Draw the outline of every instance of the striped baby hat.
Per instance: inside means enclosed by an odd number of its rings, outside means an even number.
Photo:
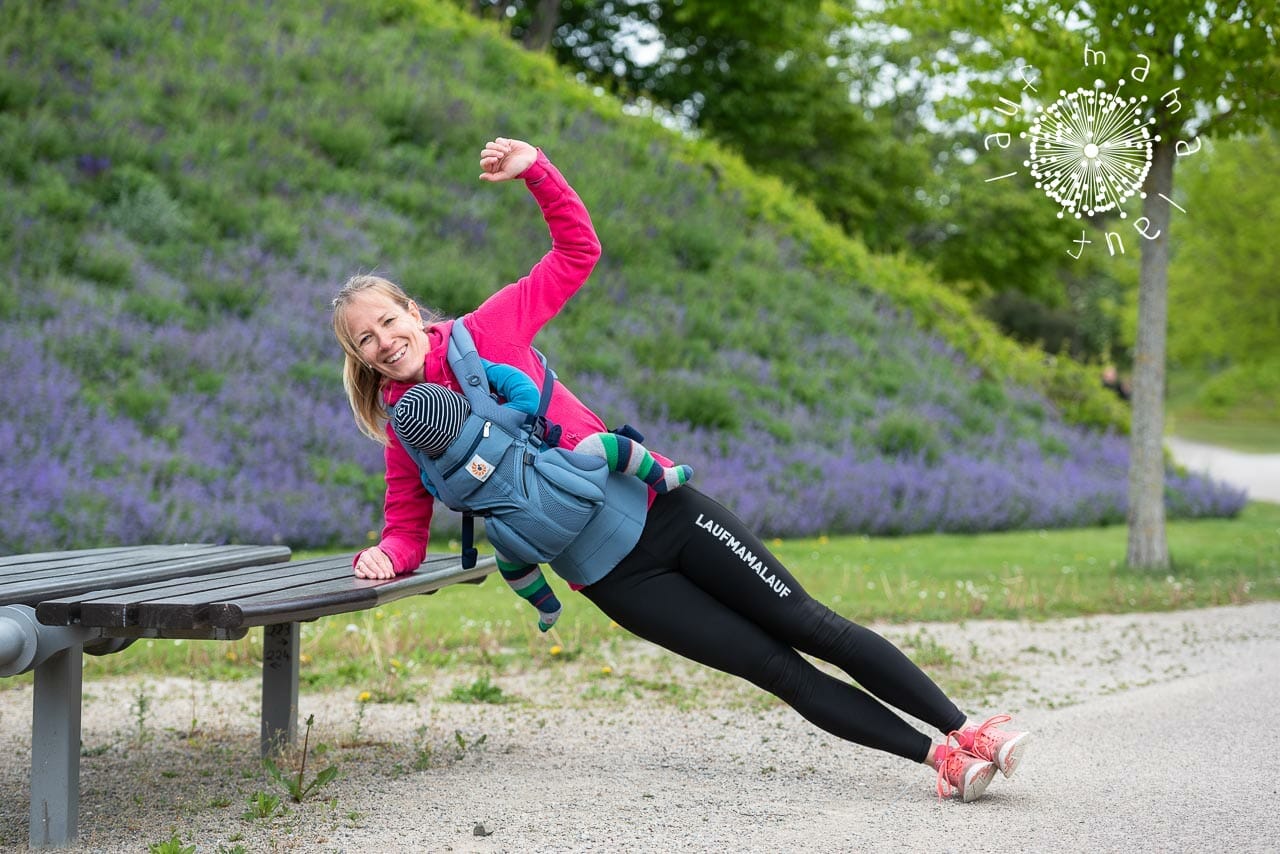
[[[471,411],[471,407],[463,395],[435,383],[419,383],[410,388],[396,404],[392,420],[394,429],[400,440],[432,458],[440,456],[457,437]]]

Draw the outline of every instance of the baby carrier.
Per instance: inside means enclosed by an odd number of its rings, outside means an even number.
[[[421,471],[423,483],[448,507],[463,514],[462,558],[465,569],[475,565],[474,516],[483,516],[489,543],[506,559],[523,563],[550,563],[564,579],[586,585],[600,578],[631,550],[642,531],[647,505],[647,487],[635,477],[610,472],[604,459],[557,448],[560,428],[546,419],[556,376],[540,353],[536,353],[545,371],[537,413],[531,415],[500,405],[491,394],[484,367],[462,317],[453,323],[446,357],[472,410],[455,440],[434,460],[407,443],[402,443]]]

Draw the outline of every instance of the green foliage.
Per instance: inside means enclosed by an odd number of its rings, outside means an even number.
[[[171,834],[170,838],[161,842],[152,844],[148,846],[148,850],[149,854],[193,854],[197,851],[197,846],[193,844],[189,845],[184,844],[175,829]]]
[[[103,240],[90,240],[82,243],[75,251],[70,271],[107,287],[121,288],[131,283],[133,276],[133,259],[129,254],[110,242]]]
[[[651,390],[654,396],[647,402],[655,409],[665,408],[670,418],[694,426],[733,433],[740,428],[743,407],[726,388],[716,385],[699,385],[675,382]]]
[[[313,457],[310,462],[314,476],[319,482],[342,484],[363,492],[366,502],[375,506],[382,499],[385,488],[385,481],[382,473],[368,472],[353,460],[335,460],[328,457]]]
[[[372,128],[359,122],[340,118],[316,117],[307,128],[307,135],[325,156],[340,168],[356,168],[367,161],[382,142]]]
[[[1163,148],[1176,163],[1179,177],[1196,168],[1198,155],[1187,155],[1206,140],[1280,123],[1280,100],[1274,96],[1277,48],[1276,31],[1265,24],[1273,2],[1241,2],[1226,17],[1212,0],[1186,0],[1137,7],[1126,0],[1038,0],[1017,4],[925,4],[907,0],[888,0],[883,9],[868,13],[873,20],[899,26],[928,40],[940,33],[951,34],[944,44],[932,44],[923,65],[932,76],[965,84],[939,106],[945,116],[979,120],[981,132],[1022,130],[1027,116],[1016,109],[995,110],[1000,97],[1032,99],[1015,69],[1023,64],[1034,67],[1039,102],[1052,92],[1090,86],[1098,76],[1124,82],[1124,96],[1145,98],[1147,113],[1156,119],[1157,149]],[[1268,203],[1274,208],[1274,153],[1255,158],[1242,175],[1227,170],[1225,187],[1217,186],[1217,177],[1187,176],[1193,185],[1201,182],[1201,200],[1216,194],[1224,226],[1234,213],[1239,228],[1201,231],[1200,210],[1213,219],[1212,203],[1199,205],[1191,222],[1176,219],[1170,229],[1174,255],[1170,293],[1170,355],[1196,353],[1196,332],[1220,320],[1199,301],[1208,287],[1194,272],[1178,283],[1178,258],[1186,256],[1191,263],[1184,269],[1202,271],[1211,282],[1215,278],[1210,269],[1221,270],[1220,280],[1259,282],[1255,271],[1268,268],[1255,255],[1274,244],[1258,234]],[[1255,299],[1248,304],[1273,315],[1256,328],[1275,328],[1274,300]],[[1104,294],[1082,313],[1096,321],[1106,312],[1097,310],[1111,296]],[[1156,200],[1158,169],[1147,178],[1148,207]],[[1157,289],[1164,276],[1161,270],[1143,286]],[[1228,304],[1240,294],[1239,284],[1226,288]],[[1086,47],[1100,51],[1091,62],[1081,61]],[[1210,333],[1207,346],[1228,338]],[[1182,342],[1175,344],[1182,323],[1188,328]],[[980,184],[970,184],[974,192],[992,192]],[[1103,340],[1093,353],[1111,349]],[[1244,197],[1246,204],[1235,208],[1236,197]],[[1108,226],[1095,218],[1089,226]],[[1163,329],[1163,317],[1151,321]]]
[[[125,295],[123,307],[126,312],[145,319],[156,327],[176,322],[185,326],[194,324],[199,315],[184,303],[168,298],[134,292]]]
[[[247,280],[225,280],[198,275],[194,275],[188,280],[187,287],[189,299],[198,310],[213,316],[227,314],[242,317],[249,317],[264,296],[255,282]]]
[[[1183,158],[1178,172],[1180,204],[1189,212],[1185,224],[1179,223],[1178,240],[1169,267],[1169,332],[1168,351],[1172,369],[1202,372],[1266,361],[1280,356],[1280,280],[1273,271],[1280,269],[1280,243],[1274,239],[1272,226],[1280,217],[1280,200],[1275,176],[1280,175],[1280,130],[1252,136],[1206,143],[1201,151]]]
[[[329,765],[309,781],[305,780],[305,771],[309,745],[309,737],[314,721],[314,714],[308,716],[305,722],[306,728],[297,777],[284,774],[271,757],[264,757],[263,763],[269,775],[285,789],[295,803],[301,803],[308,795],[331,782],[336,778],[339,772],[337,765]]]
[[[1234,365],[1207,378],[1200,387],[1193,402],[1200,415],[1212,418],[1244,418],[1280,424],[1280,357],[1273,357],[1264,361],[1253,361]]]
[[[242,813],[242,818],[248,821],[271,818],[281,809],[281,801],[279,797],[267,792],[259,791],[248,797],[248,809]]]
[[[291,211],[283,200],[276,198],[266,198],[261,204],[259,210],[259,230],[263,246],[266,251],[284,258],[292,258],[297,252],[301,244],[303,224],[296,211]]]
[[[967,401],[965,423],[978,432],[1007,417],[1022,431],[1045,411],[1014,408],[1000,395],[964,397],[975,381],[1043,391],[1068,418],[1099,424],[1123,424],[1124,413],[1097,387],[1096,378],[1006,340],[922,263],[871,254],[780,179],[762,178],[717,143],[669,132],[648,119],[625,116],[620,106],[442,2],[209,4],[192,1],[130,6],[91,0],[74,9],[0,4],[0,43],[21,75],[0,74],[0,315],[28,311],[23,294],[93,293],[93,306],[142,317],[150,324],[202,328],[280,308],[270,285],[283,281],[315,285],[318,311],[332,285],[358,269],[380,271],[403,283],[419,301],[457,316],[524,272],[546,251],[546,230],[519,192],[476,182],[476,146],[494,133],[526,137],[562,164],[591,210],[606,251],[590,282],[540,340],[565,377],[626,375],[633,388],[675,389],[649,397],[650,411],[607,414],[640,422],[667,404],[674,420],[728,432],[760,427],[781,438],[806,438],[787,415],[802,412],[815,427],[871,420],[877,393],[954,395]],[[150,360],[144,343],[103,334],[98,341],[49,341],[50,356],[72,367],[99,401],[146,424],[187,389],[213,394],[225,380],[218,370],[186,374],[179,360]],[[814,8],[761,8],[731,15],[702,3],[685,21],[731,32],[772,21],[752,38],[772,52]],[[893,168],[893,150],[877,149],[850,173],[862,195],[848,203],[873,219],[895,200],[879,196],[875,169]],[[795,116],[812,154],[847,130],[872,146],[881,128],[850,120],[824,129],[821,113]],[[312,353],[288,378],[337,390],[336,347],[330,363]],[[377,478],[318,464],[315,474],[375,494]],[[884,441],[927,450],[956,437],[918,435]],[[948,355],[919,353],[933,344],[917,327],[946,343]],[[835,181],[842,167],[833,159],[814,172]],[[810,88],[829,79],[796,65]],[[787,107],[777,87],[768,103]]]
[[[873,437],[876,447],[887,456],[923,456],[928,465],[935,463],[941,454],[942,443],[933,424],[924,417],[908,411],[895,410],[886,414],[875,427]]]
[[[461,730],[455,730],[454,734],[456,747],[455,756],[456,759],[462,759],[469,750],[475,750],[482,746],[487,740],[487,734],[482,734],[472,740],[468,740]]]
[[[191,224],[180,204],[170,196],[165,186],[147,174],[137,185],[120,193],[109,209],[109,220],[113,225],[138,242],[146,244],[158,244],[182,238],[191,229]]]
[[[911,0],[887,0],[881,20],[918,32],[950,32],[958,39],[927,58],[926,68],[944,75],[963,70],[969,83],[962,94],[949,98],[951,108],[966,115],[976,103],[985,106],[984,118],[999,124],[992,106],[1011,83],[1014,60],[1032,65],[1046,85],[1070,90],[1097,77],[1097,69],[1083,66],[1084,46],[1104,50],[1106,68],[1128,77],[1125,96],[1144,96],[1155,106],[1175,80],[1184,109],[1163,118],[1160,129],[1168,142],[1195,134],[1216,135],[1251,129],[1280,117],[1280,107],[1271,88],[1276,68],[1274,30],[1264,24],[1274,5],[1266,0],[1246,0],[1233,6],[1232,15],[1224,17],[1213,0],[1175,0],[1157,5],[1136,6],[1127,0],[1033,0],[1016,4],[924,4]],[[1150,62],[1152,73],[1138,77],[1127,72],[1144,66],[1143,54]],[[1176,34],[1178,54],[1172,55],[1172,45],[1152,33]],[[1003,75],[973,74],[999,70]]]
[[[1060,270],[1070,260],[1065,250],[1072,248],[1070,239],[1079,235],[1077,224],[1058,219],[1055,207],[1040,190],[997,177],[1023,171],[1020,154],[1000,150],[984,151],[982,139],[961,133],[953,143],[978,153],[977,160],[971,166],[949,157],[941,162],[944,167],[941,185],[936,190],[935,235],[920,244],[920,254],[929,259],[944,281],[955,282],[978,298],[989,292],[1020,295],[1026,302],[1044,306],[1046,310],[1061,306],[1064,300]]]
[[[447,696],[449,700],[462,703],[501,704],[512,702],[514,698],[506,694],[501,687],[492,682],[488,674],[483,674],[468,685],[455,685]]]
[[[36,174],[30,176],[31,184],[30,192],[34,206],[52,219],[75,223],[85,219],[93,207],[94,199],[71,185],[60,171],[45,166],[36,168]]]
[[[137,377],[107,392],[110,400],[117,411],[142,425],[159,426],[170,400],[170,392],[162,386],[148,383]]]
[[[1039,347],[1049,353],[1065,353],[1077,358],[1085,358],[1088,354],[1077,337],[1080,330],[1075,319],[1068,311],[1048,305],[1042,301],[1028,297],[1015,290],[1005,290],[980,303],[981,311],[1007,333],[1018,340]]]

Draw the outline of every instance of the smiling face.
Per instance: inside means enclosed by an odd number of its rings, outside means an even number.
[[[389,379],[404,382],[422,382],[424,378],[424,360],[429,347],[421,314],[415,304],[410,301],[406,308],[387,295],[372,289],[354,294],[342,311],[348,343],[366,364]]]

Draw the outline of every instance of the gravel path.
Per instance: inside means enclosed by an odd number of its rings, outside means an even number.
[[[86,683],[79,852],[137,852],[176,833],[199,850],[403,852],[643,851],[882,852],[1274,851],[1280,835],[1280,793],[1268,736],[1271,710],[1280,705],[1280,602],[1182,612],[1045,621],[880,626],[886,635],[917,650],[946,649],[959,661],[937,671],[975,715],[1011,710],[1037,737],[1017,778],[995,780],[984,799],[969,805],[937,800],[924,767],[837,741],[756,691],[633,640],[547,668],[493,678],[516,702],[502,706],[445,701],[451,686],[471,684],[477,673],[449,669],[412,704],[367,704],[360,720],[354,694],[303,694],[301,716],[316,715],[312,739],[328,749],[310,758],[307,774],[336,763],[341,776],[308,800],[270,818],[243,818],[250,796],[281,791],[256,762],[257,684],[134,678]],[[0,844],[21,851],[26,839],[31,688],[0,685],[0,833]],[[140,728],[138,698],[149,700]]]

